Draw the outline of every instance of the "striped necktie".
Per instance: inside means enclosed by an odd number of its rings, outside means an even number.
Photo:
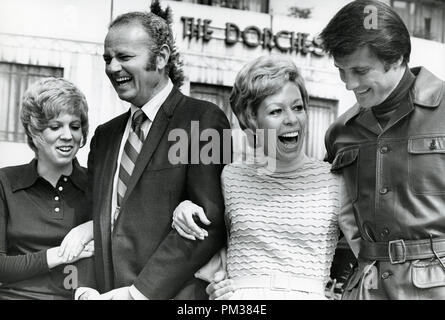
[[[118,217],[121,204],[124,197],[137,159],[143,144],[144,138],[144,134],[141,128],[144,121],[148,119],[144,112],[140,108],[133,115],[130,132],[123,151],[119,170],[119,174],[117,186],[117,207],[112,217],[111,226],[112,230],[117,217]]]

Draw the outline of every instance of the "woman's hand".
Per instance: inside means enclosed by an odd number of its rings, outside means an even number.
[[[63,256],[59,256],[58,251],[59,253],[60,247],[55,247],[51,248],[46,251],[47,261],[48,266],[50,269],[62,264],[67,264],[75,262],[81,259],[88,258],[94,255],[94,240],[92,240],[83,247],[81,252],[76,256],[71,258],[72,259],[66,260]]]
[[[209,300],[227,300],[233,295],[235,288],[232,280],[226,278],[226,273],[221,271],[216,273],[214,278],[212,282],[207,286],[206,291],[209,296]]]
[[[188,200],[185,200],[179,204],[176,208],[173,213],[173,218],[172,227],[183,237],[187,239],[194,240],[197,238],[201,240],[208,236],[208,232],[204,229],[200,228],[195,222],[193,218],[196,215],[203,224],[208,225],[211,223],[207,218],[205,214],[203,209],[199,206]]]
[[[94,255],[94,240],[91,240],[91,241],[87,243],[79,254],[66,262],[64,263],[72,263],[77,261],[81,259],[88,258]]]
[[[66,235],[61,244],[58,251],[58,255],[63,258],[64,263],[73,262],[73,259],[78,256],[83,252],[86,245],[88,243],[93,239],[93,221],[91,220],[74,228]]]

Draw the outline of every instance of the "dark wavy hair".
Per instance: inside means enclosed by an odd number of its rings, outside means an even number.
[[[367,46],[384,64],[387,71],[389,65],[395,62],[402,56],[404,65],[408,63],[410,58],[411,48],[410,35],[404,23],[398,14],[389,6],[379,1],[367,0],[357,0],[350,3],[345,6],[334,16],[320,34],[324,50],[335,58],[341,58],[350,55],[358,48]],[[366,26],[365,20],[369,13],[365,12],[365,8],[371,8],[376,10],[377,14],[376,28],[370,28]]]

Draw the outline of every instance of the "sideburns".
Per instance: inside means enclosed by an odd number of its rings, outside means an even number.
[[[149,59],[149,60],[146,65],[145,68],[146,71],[155,71],[156,69],[156,60],[157,56],[156,55],[152,55]]]

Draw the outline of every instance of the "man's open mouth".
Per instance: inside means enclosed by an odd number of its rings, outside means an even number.
[[[363,95],[367,94],[370,90],[370,88],[367,88],[369,89],[358,91],[358,90],[354,92],[358,95]]]
[[[124,85],[125,84],[131,81],[133,79],[129,76],[125,76],[121,77],[115,78],[115,81],[118,86]]]

